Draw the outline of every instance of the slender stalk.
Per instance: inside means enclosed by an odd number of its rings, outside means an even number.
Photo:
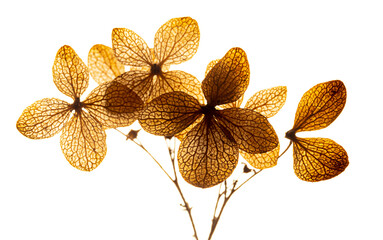
[[[181,189],[179,184],[175,166],[176,152],[175,153],[176,146],[175,141],[174,139],[174,143],[173,150],[170,146],[166,140],[168,147],[169,154],[171,161],[172,165],[174,174],[174,178],[172,181],[177,189],[184,203],[184,205],[182,205],[186,210],[188,213],[193,229],[194,233],[194,237],[198,240],[198,237],[194,221],[192,216],[191,209],[192,209],[186,200]]]
[[[252,178],[260,172],[263,170],[261,170],[257,171],[253,170],[253,174],[248,178],[241,184],[237,187],[238,181],[239,180],[234,180],[231,189],[228,188],[227,181],[224,182],[224,186],[225,186],[224,190],[221,194],[220,189],[218,196],[216,206],[214,212],[210,233],[208,239],[209,240],[211,240],[217,225],[222,215],[224,209],[227,203],[230,199],[233,194]],[[218,216],[216,216],[218,203],[221,199],[223,196],[223,201],[222,205],[218,214]],[[221,185],[220,188],[221,190]]]
[[[191,208],[185,198],[179,184],[177,175],[175,167],[176,151],[175,153],[176,146],[176,142],[174,141],[173,149],[170,145],[169,145],[167,141],[166,141],[168,148],[169,154],[171,161],[174,174],[174,179],[172,178],[162,166],[156,159],[143,145],[140,141],[136,138],[138,131],[136,131],[133,138],[129,137],[129,135],[125,134],[121,131],[119,129],[115,128],[118,132],[122,134],[128,139],[129,139],[142,149],[150,156],[173,183],[178,191],[184,203],[183,205],[181,204],[186,210],[187,211],[193,228],[194,234],[195,239],[198,240],[198,237],[194,221],[191,212]],[[165,140],[167,139],[165,136]]]

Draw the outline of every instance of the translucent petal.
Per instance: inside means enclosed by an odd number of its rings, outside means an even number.
[[[205,78],[207,75],[214,66],[218,63],[220,59],[215,59],[217,60],[213,60],[210,62],[209,63],[207,66],[206,70],[205,71]]]
[[[145,107],[141,114],[139,121],[143,129],[151,134],[167,136],[173,136],[186,128],[196,120],[201,114],[201,108],[197,99],[183,92],[170,92],[162,95],[154,99],[149,103]]]
[[[212,118],[205,118],[189,132],[181,143],[178,153],[178,160],[179,170],[183,178],[189,183],[197,187],[205,188],[214,186],[226,180],[232,173],[237,165],[239,153],[237,145],[231,141]]]
[[[83,61],[79,57],[73,49],[69,46],[65,45],[59,49],[56,55],[54,63],[52,70],[53,74],[53,80],[58,89],[63,93],[73,99],[78,98],[83,94],[88,86],[89,80],[89,72],[87,67]]]
[[[200,35],[199,29],[197,21],[189,17],[184,17],[180,18],[174,18],[170,20],[160,27],[157,32],[155,36],[154,43],[154,50],[156,57],[159,61],[160,65],[164,64],[178,64],[182,62],[186,61],[193,57],[197,51],[199,43]]]
[[[315,182],[332,178],[343,172],[348,165],[348,159],[347,152],[338,144],[331,139],[321,138],[297,138],[294,142],[294,170],[296,175],[302,180],[311,182]]]
[[[224,128],[228,130],[240,149],[246,152],[255,154],[258,153],[263,153],[267,152],[276,148],[279,142],[276,134],[273,128],[266,118],[262,115],[254,111],[249,109],[233,108],[228,108],[230,109],[218,110],[218,114],[215,114],[218,123]]]
[[[272,150],[264,153],[258,154],[250,154],[246,152],[242,151],[240,151],[241,156],[253,167],[258,169],[262,169],[269,168],[276,166],[277,164],[278,157],[279,157],[280,146],[278,143],[278,146]]]
[[[339,115],[342,111],[345,105],[347,95],[345,86],[342,81],[338,80],[333,80],[325,83],[321,83],[313,87],[304,94],[301,99],[298,106],[296,114],[293,128],[296,132],[303,131],[307,131],[318,130],[326,127],[332,123]]]
[[[221,109],[237,107],[240,107],[243,101],[244,97],[244,95],[242,95],[239,99],[234,102],[226,103],[228,104],[223,104],[218,107]],[[220,59],[218,59],[211,61],[207,66],[207,67],[205,71],[205,78],[207,75],[209,71],[218,63]]]
[[[152,64],[152,58],[150,49],[142,38],[134,32],[128,29],[124,28],[114,28],[112,32],[112,40],[113,48],[115,55],[119,61],[125,65],[139,67],[147,66]]]
[[[128,71],[117,77],[116,77],[114,81],[116,81],[124,85],[130,89],[131,89],[140,97],[142,101],[146,102],[150,99],[149,98],[151,95],[153,87],[153,75],[150,74],[150,72],[138,70],[134,70],[132,71]]]
[[[112,128],[128,126],[138,119],[140,111],[143,109],[144,103],[135,92],[124,85],[116,81],[112,81],[100,85],[94,89],[83,103],[84,107],[87,109],[91,116],[97,119],[103,126]]]
[[[157,76],[157,81],[155,81],[151,98],[154,98],[166,93],[174,91],[181,91],[187,93],[192,96],[199,100],[200,104],[204,103],[205,99],[201,89],[201,84],[196,77],[192,75],[185,72],[176,70],[177,71],[171,71],[162,73],[162,74]]]
[[[89,52],[88,57],[88,63],[91,75],[94,80],[99,84],[109,81],[111,81],[116,77],[125,72],[125,66],[117,60],[114,54],[113,49],[107,46],[101,44],[97,44],[92,47]]]
[[[106,135],[100,123],[83,110],[80,114],[76,112],[66,125],[60,138],[60,143],[62,151],[70,164],[80,170],[87,171],[91,171],[99,165],[105,157],[107,149],[106,142]]]
[[[44,98],[44,99],[37,101],[25,109],[19,118],[16,124],[18,131],[28,138],[35,139],[49,138],[56,134],[63,128],[65,123],[68,121],[70,114],[70,104],[64,101],[54,98]]]
[[[208,104],[213,105],[219,105],[228,103],[233,102],[239,99],[244,93],[248,86],[250,73],[249,66],[246,54],[242,49],[238,48],[231,48],[226,54],[208,73],[206,77],[202,83],[202,89]]]
[[[287,90],[286,86],[279,86],[259,91],[252,96],[246,103],[245,108],[253,110],[260,113],[268,118],[273,116],[278,113],[278,112],[283,106],[286,100]]]
[[[180,132],[176,134],[175,135],[176,138],[180,141],[181,141],[185,138],[187,133],[193,129],[196,125],[202,121],[203,117],[203,115],[200,115],[193,123],[186,128]]]

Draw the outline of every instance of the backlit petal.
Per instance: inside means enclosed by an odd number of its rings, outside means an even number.
[[[347,95],[345,86],[342,81],[338,80],[333,80],[325,83],[321,83],[313,87],[304,94],[301,99],[299,103],[295,117],[294,125],[293,129],[297,132],[302,131],[307,131],[318,130],[326,127],[330,125],[339,115],[342,111],[345,105]]]
[[[294,153],[294,170],[296,175],[302,180],[311,182],[315,182],[332,178],[343,172],[348,165],[348,159],[347,152],[338,144],[331,139],[323,138],[297,138],[293,145]]]
[[[62,151],[70,164],[80,170],[87,171],[92,171],[101,163],[105,156],[107,151],[106,140],[106,135],[100,123],[83,110],[80,114],[76,113],[73,116],[66,125],[60,138],[60,143]]]
[[[246,54],[242,49],[238,48],[231,48],[226,54],[216,65],[209,71],[206,77],[202,83],[202,89],[208,104],[215,105],[219,105],[236,101],[243,95],[247,88],[249,83],[249,77],[250,75],[249,66]]]
[[[145,107],[141,114],[139,121],[144,130],[152,134],[166,136],[172,136],[182,131],[195,121],[201,115],[200,110],[201,108],[198,100],[184,92],[170,92],[162,95],[154,99],[149,103]]]
[[[205,188],[214,186],[226,180],[232,173],[237,165],[239,153],[237,145],[231,141],[213,119],[209,120],[205,117],[201,122],[192,129],[186,136],[181,143],[178,153],[178,160],[179,170],[183,178],[189,183],[197,187]]]
[[[70,46],[65,45],[59,49],[56,55],[54,63],[52,70],[53,74],[53,80],[58,89],[63,93],[73,99],[78,98],[84,93],[88,86],[89,82],[89,72],[87,66]]]
[[[112,32],[112,40],[113,48],[115,55],[119,61],[125,65],[130,66],[141,67],[150,65],[152,62],[152,58],[150,49],[142,38],[134,32],[128,29],[124,28],[114,28]]]
[[[113,49],[107,46],[101,44],[97,44],[92,47],[89,52],[88,57],[88,62],[90,73],[93,79],[99,84],[112,80],[116,77],[125,72],[125,66],[117,60],[114,54]]]
[[[151,95],[153,87],[153,75],[150,74],[150,72],[139,70],[133,70],[124,73],[117,77],[116,77],[114,81],[116,81],[124,85],[128,88],[133,90],[141,99],[142,101],[146,102],[150,99],[149,98]]]
[[[258,154],[250,154],[246,152],[242,151],[240,151],[241,156],[253,167],[258,169],[262,169],[269,168],[276,166],[277,164],[278,157],[279,157],[280,146],[278,143],[278,146],[272,150],[264,153]]]
[[[280,87],[275,87],[259,91],[252,96],[246,103],[245,108],[253,110],[263,115],[268,118],[273,116],[278,113],[278,112],[283,106],[286,100],[287,90],[286,86],[278,86]]]
[[[228,130],[240,149],[249,153],[264,153],[272,150],[277,147],[278,143],[279,143],[278,138],[273,128],[266,118],[261,114],[249,109],[233,108],[228,108],[230,109],[218,110],[217,119],[218,123],[223,127]]]
[[[20,133],[29,138],[34,139],[38,139],[47,138],[51,137],[59,132],[63,128],[65,123],[68,121],[70,114],[70,105],[66,102],[59,99],[53,98],[44,98],[44,99],[37,101],[31,105],[26,108],[21,115],[18,120],[16,126]]]
[[[85,108],[87,109],[91,116],[97,119],[103,126],[112,128],[128,126],[138,119],[140,111],[143,109],[144,103],[135,92],[124,85],[116,81],[112,81],[102,84],[94,89],[83,103]]]
[[[197,21],[189,17],[183,17],[181,18],[174,18],[170,20],[160,27],[157,32],[155,36],[154,43],[154,50],[156,57],[159,61],[161,65],[165,63],[166,64],[178,64],[182,62],[186,61],[193,57],[197,51],[199,43],[200,35],[199,29]]]
[[[204,103],[205,99],[201,89],[201,84],[196,77],[192,75],[185,72],[176,70],[177,71],[173,71],[165,72],[158,76],[153,88],[152,97],[153,98],[157,97],[165,93],[176,91],[181,91],[187,93],[195,98],[199,100],[200,103]]]

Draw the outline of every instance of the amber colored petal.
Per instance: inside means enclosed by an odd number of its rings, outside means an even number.
[[[197,51],[199,43],[200,35],[199,29],[197,21],[189,17],[183,17],[181,18],[174,18],[170,20],[160,27],[156,33],[154,41],[154,50],[156,57],[159,61],[160,65],[165,64],[178,64],[182,62],[186,61],[193,57]]]
[[[215,115],[219,124],[224,128],[228,130],[240,149],[246,152],[255,154],[258,153],[264,153],[272,150],[277,147],[278,143],[279,143],[278,138],[273,128],[266,118],[262,115],[254,111],[249,109],[233,108],[228,108],[230,109],[218,110],[216,111],[219,112]]]
[[[83,110],[80,114],[76,113],[73,116],[66,125],[60,138],[61,149],[69,163],[74,167],[80,170],[87,171],[91,171],[97,167],[101,163],[105,156],[107,151],[106,140],[106,134],[100,123]]]
[[[116,77],[125,72],[125,66],[117,60],[114,54],[113,49],[107,46],[100,44],[95,44],[90,50],[88,56],[88,62],[90,73],[93,79],[99,84],[109,81],[111,81]]]
[[[112,43],[114,52],[116,57],[119,61],[125,65],[138,67],[147,66],[152,63],[152,58],[150,49],[144,40],[138,35],[134,32],[128,29],[124,28],[114,28],[112,32]]]
[[[180,132],[174,135],[179,141],[183,141],[183,140],[186,136],[188,132],[192,130],[195,126],[203,120],[203,115],[200,115],[193,123],[186,128]]]
[[[233,102],[232,102],[225,104],[220,105],[219,108],[222,109],[237,107],[240,107],[243,101],[244,97],[244,95],[242,95],[239,99]],[[218,59],[211,61],[207,66],[207,67],[205,71],[205,78],[207,75],[214,66],[218,63],[220,59]]]
[[[94,89],[83,103],[84,107],[87,109],[91,116],[97,119],[103,126],[112,128],[128,126],[138,119],[140,111],[143,109],[144,103],[135,92],[124,85],[116,81],[112,81],[102,84]]]
[[[70,114],[70,105],[66,102],[59,99],[53,98],[46,98],[37,101],[25,109],[17,121],[16,126],[19,132],[25,136],[32,139],[38,139],[47,138],[51,137],[59,132],[63,128],[64,124],[68,121]]]
[[[214,66],[218,63],[220,59],[215,59],[217,60],[213,60],[210,62],[209,63],[207,66],[206,70],[205,71],[205,78],[207,75]]]
[[[241,156],[253,167],[258,169],[262,169],[269,168],[276,166],[277,164],[278,157],[279,157],[280,146],[278,143],[278,146],[272,150],[264,153],[258,154],[250,154],[246,152],[242,151],[240,151]]]
[[[344,148],[332,140],[325,138],[297,138],[293,145],[294,153],[294,170],[296,175],[302,180],[311,182],[315,182],[332,178],[343,172],[348,165],[348,156]]]
[[[140,97],[142,101],[146,102],[150,99],[149,98],[151,95],[153,87],[153,75],[150,74],[150,72],[139,70],[133,70],[124,73],[117,77],[116,77],[114,81],[116,81],[124,85],[130,89],[131,89]]]
[[[268,118],[273,116],[278,113],[278,111],[282,108],[286,101],[287,89],[285,86],[274,87],[256,92],[247,102],[245,108],[253,110],[263,115]]]
[[[88,86],[89,82],[89,72],[87,66],[70,46],[65,45],[59,49],[56,55],[54,63],[52,70],[53,74],[53,80],[58,89],[63,93],[73,99],[78,98],[83,94]]]
[[[208,104],[213,105],[219,105],[228,103],[233,102],[239,99],[244,93],[248,86],[250,73],[249,66],[246,54],[242,49],[238,48],[231,48],[226,54],[216,65],[209,71],[206,77],[202,83],[202,89]]]
[[[157,97],[165,93],[176,91],[181,91],[187,93],[192,96],[199,100],[200,103],[203,104],[205,100],[204,96],[202,92],[201,85],[197,78],[190,74],[185,72],[176,70],[177,71],[171,71],[162,73],[161,75],[157,76],[157,81],[155,81],[152,93],[151,98]]]
[[[306,92],[302,97],[298,105],[293,128],[297,132],[301,131],[305,131],[318,130],[324,128],[331,124],[339,115],[342,111],[345,105],[347,95],[345,86],[342,81],[338,80],[334,80],[327,82],[318,84]]]
[[[151,134],[167,136],[173,136],[186,128],[196,120],[201,114],[200,112],[201,108],[198,100],[184,92],[170,92],[162,95],[154,99],[149,103],[145,107],[141,114],[139,121],[143,129]]]
[[[189,132],[181,143],[178,153],[178,160],[179,170],[183,178],[189,183],[197,187],[205,188],[214,186],[226,180],[232,173],[237,165],[239,153],[237,145],[231,141],[217,124],[214,119],[204,117],[204,119]]]

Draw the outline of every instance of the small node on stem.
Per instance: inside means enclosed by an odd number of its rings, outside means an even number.
[[[251,169],[246,165],[248,164],[244,164],[243,172],[246,173],[252,172],[251,171]]]
[[[127,140],[132,140],[132,141],[136,139],[138,135],[138,133],[141,129],[137,130],[129,130],[131,131],[127,134],[126,139]]]

